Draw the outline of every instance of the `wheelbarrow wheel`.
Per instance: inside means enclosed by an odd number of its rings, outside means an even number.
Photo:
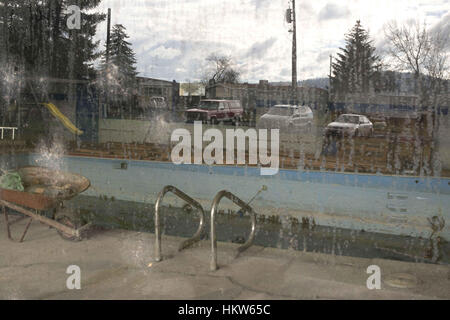
[[[81,225],[80,221],[79,220],[74,214],[64,213],[65,214],[61,214],[56,217],[56,221],[66,226],[74,229],[78,229]],[[76,236],[69,234],[66,233],[60,230],[57,230],[58,234],[65,240],[72,241],[82,241],[81,237]]]

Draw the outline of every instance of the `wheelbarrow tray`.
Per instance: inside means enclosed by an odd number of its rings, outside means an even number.
[[[21,177],[25,191],[11,190],[0,188],[0,203],[3,207],[4,212],[7,225],[8,237],[12,240],[9,228],[9,224],[5,207],[8,207],[25,215],[30,217],[30,221],[25,230],[20,242],[22,242],[29,225],[33,219],[40,221],[60,231],[73,236],[79,237],[82,230],[86,229],[87,225],[77,229],[69,227],[54,220],[38,214],[39,211],[53,209],[57,210],[62,201],[70,199],[89,188],[91,182],[86,178],[77,174],[57,170],[53,170],[45,167],[30,166],[17,169],[17,171]],[[39,193],[27,192],[30,190],[41,192]],[[34,212],[28,209],[34,210]]]
[[[0,188],[0,199],[22,206],[37,210],[47,210],[56,207],[61,201],[70,199],[89,188],[91,182],[86,178],[77,174],[35,166],[29,166],[17,169],[17,171],[21,178],[25,191],[11,190]],[[41,190],[41,194],[33,192],[32,191]]]
[[[2,200],[19,205],[25,207],[41,211],[48,210],[56,207],[59,202],[59,199],[49,197],[45,195],[13,190],[4,189],[0,188],[0,200]]]

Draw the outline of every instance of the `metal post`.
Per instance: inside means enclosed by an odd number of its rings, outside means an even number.
[[[17,104],[17,100],[15,100],[15,104],[17,108],[18,116],[18,120],[17,118],[18,123],[17,127],[20,128],[21,124],[21,117],[20,104],[21,103]]]
[[[295,0],[292,0],[292,13],[293,33],[292,54],[292,84],[293,96],[294,104],[297,104],[297,58],[296,37],[296,21],[295,4]]]
[[[108,73],[109,69],[109,64],[110,44],[110,34],[111,14],[111,10],[112,9],[108,8],[107,21],[107,29],[106,50],[106,70]],[[105,87],[106,85],[105,91],[106,89],[105,110],[105,119],[109,113],[109,85],[108,76],[106,76],[106,82]]]
[[[112,9],[108,8],[107,23],[107,32],[106,49],[106,61],[107,67],[109,62],[110,38],[110,33],[111,15],[111,10]]]
[[[161,261],[161,237],[159,213],[159,209],[160,203],[162,200],[162,194],[160,193],[156,202],[155,207],[155,219],[154,217],[155,225],[155,250],[154,255],[155,253],[155,258],[154,258],[157,262]]]
[[[330,68],[329,73],[329,96],[331,96],[331,91],[332,75],[332,55],[330,55],[330,63],[329,70]]]

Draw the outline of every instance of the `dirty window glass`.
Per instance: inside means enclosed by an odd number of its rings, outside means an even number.
[[[249,300],[268,299],[450,299],[450,114],[450,20],[448,0],[377,1],[247,0],[126,0],[0,0],[0,299],[114,299]],[[190,314],[187,304],[179,313]],[[218,113],[219,105],[230,106]]]

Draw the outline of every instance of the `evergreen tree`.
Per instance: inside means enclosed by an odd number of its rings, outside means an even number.
[[[137,74],[136,69],[136,59],[130,43],[126,40],[130,37],[125,33],[126,28],[121,24],[117,24],[113,26],[111,34],[109,53],[109,62],[107,62],[107,49],[104,51],[102,59],[101,71],[104,78],[109,81],[108,85],[113,86],[115,85],[125,90],[134,88]]]
[[[98,23],[105,19],[105,14],[91,12],[100,4],[101,0],[84,1],[78,0],[0,0],[1,39],[2,43],[0,52],[1,60],[24,71],[26,76],[51,77],[69,79],[89,79],[94,77],[95,71],[92,65],[97,56],[96,52],[99,42],[93,41]],[[71,5],[77,5],[81,11],[81,29],[69,30],[67,26],[68,15],[66,9]]]
[[[106,50],[102,53],[102,62],[100,68],[101,78],[99,84],[106,96],[109,116],[116,117],[132,117],[133,111],[137,103],[136,99],[137,87],[136,78],[137,74],[136,69],[136,59],[130,43],[125,39],[129,38],[125,31],[125,27],[120,24],[115,24],[112,29],[109,49],[105,46]]]
[[[36,102],[34,108],[41,109],[39,103],[48,99],[48,93],[55,92],[63,92],[70,96],[74,95],[75,85],[62,86],[55,82],[49,81],[49,78],[76,79],[92,79],[96,76],[93,62],[98,58],[97,49],[99,42],[93,41],[98,23],[105,19],[106,15],[92,11],[100,4],[101,0],[39,0],[0,0],[0,119],[3,124],[10,105],[20,105],[25,100]],[[81,12],[80,29],[68,29],[67,20],[73,14],[67,11],[70,5],[77,5]],[[8,121],[12,121],[8,115]]]
[[[380,59],[375,53],[375,48],[372,44],[368,32],[363,29],[359,20],[358,20],[345,39],[346,44],[344,48],[340,48],[341,52],[337,53],[338,57],[332,65],[333,69],[332,84],[333,92],[339,95],[344,95],[348,93],[367,93],[374,84],[374,79],[381,66]]]

